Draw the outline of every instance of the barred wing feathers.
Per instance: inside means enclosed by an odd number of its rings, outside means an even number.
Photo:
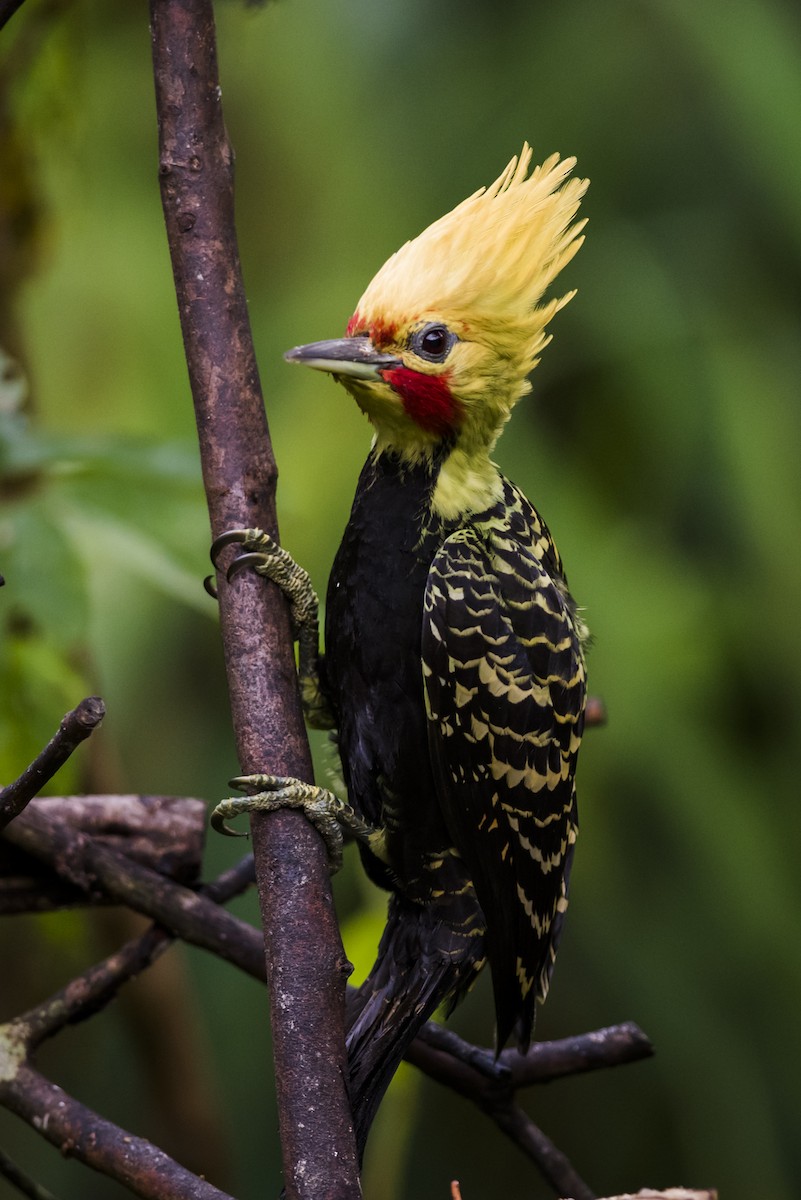
[[[514,1031],[523,1048],[529,1044],[537,999],[546,995],[567,900],[567,884],[577,828],[574,771],[583,722],[585,683],[581,627],[559,570],[559,559],[548,534],[532,508],[524,514],[517,505],[504,522],[461,528],[447,538],[431,565],[425,599],[422,652],[431,755],[443,813],[458,852],[466,863],[486,920],[496,1011],[499,1049]]]

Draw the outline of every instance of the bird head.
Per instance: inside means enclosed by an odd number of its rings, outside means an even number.
[[[545,330],[552,316],[572,298],[573,292],[542,302],[548,286],[581,245],[584,221],[573,222],[588,181],[567,178],[576,161],[555,155],[530,171],[532,152],[526,144],[493,184],[476,192],[397,251],[376,274],[359,301],[343,338],[299,347],[286,353],[287,360],[329,372],[347,388],[376,429],[375,453],[392,450],[411,463],[434,457],[441,446],[470,463],[486,460],[516,401],[531,389],[527,378],[549,338]]]

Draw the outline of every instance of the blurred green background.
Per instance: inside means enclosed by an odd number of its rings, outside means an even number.
[[[634,1018],[657,1044],[655,1060],[531,1092],[530,1111],[600,1195],[647,1186],[717,1185],[724,1200],[792,1200],[801,1180],[799,811],[801,540],[801,271],[801,15],[791,0],[627,0],[527,3],[286,0],[263,11],[221,3],[218,14],[224,109],[236,153],[240,245],[276,453],[282,538],[323,591],[370,432],[341,388],[281,363],[287,346],[340,334],[365,284],[391,251],[482,183],[490,182],[527,138],[538,156],[573,153],[590,179],[588,240],[562,282],[578,289],[496,456],[551,524],[594,635],[590,687],[608,703],[609,727],[588,735],[579,772],[582,823],[566,937],[538,1036],[560,1036]],[[57,787],[222,796],[235,770],[213,603],[201,592],[209,538],[156,175],[156,132],[145,4],[27,2],[0,36],[0,348],[0,385],[0,571],[0,766],[13,779],[81,695],[100,691],[110,715]],[[279,1165],[263,990],[199,952],[174,952],[109,1011],[44,1048],[39,1061],[67,1089],[242,1197],[277,1194]],[[386,1101],[371,1143],[364,1184],[371,1200],[445,1200],[450,1178],[461,1179],[464,1199],[550,1195],[528,1164],[475,1109],[406,1071]],[[125,917],[72,914],[0,925],[3,1018],[34,1002],[107,950],[127,929]],[[65,1200],[123,1196],[119,1187],[65,1161],[14,1119],[0,1112],[0,1143]],[[347,948],[363,972],[378,938],[383,904],[351,862],[337,884]],[[487,979],[453,1019],[465,1036],[489,1042],[493,1018]],[[210,841],[209,874],[234,861],[240,846]],[[30,423],[14,410],[27,392]],[[256,920],[252,898],[235,909]]]

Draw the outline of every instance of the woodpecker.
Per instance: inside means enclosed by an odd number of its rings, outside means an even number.
[[[492,185],[476,192],[393,254],[364,291],[342,339],[298,346],[285,358],[328,373],[344,386],[373,425],[374,437],[328,586],[324,655],[318,655],[316,600],[306,574],[260,530],[234,530],[214,543],[213,560],[233,541],[245,550],[228,571],[250,564],[286,589],[300,643],[299,673],[309,721],[335,727],[348,798],[292,780],[260,775],[232,781],[252,794],[218,805],[213,825],[241,811],[298,804],[321,827],[336,865],[342,831],[357,838],[367,875],[390,892],[388,917],[375,964],[349,1011],[349,1081],[360,1152],[378,1104],[410,1041],[437,1008],[458,1003],[488,961],[495,998],[497,1052],[513,1036],[523,1051],[529,1047],[537,1003],[546,997],[567,903],[568,880],[578,828],[574,774],[584,721],[586,628],[571,596],[554,540],[535,508],[490,460],[493,448],[547,341],[546,325],[574,294],[543,300],[546,290],[581,245],[584,222],[574,220],[588,181],[569,177],[576,161],[555,155],[533,169],[527,144]]]

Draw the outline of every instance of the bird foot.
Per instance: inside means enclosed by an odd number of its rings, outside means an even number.
[[[241,545],[243,552],[236,556],[226,571],[228,582],[243,569],[251,568],[259,575],[272,581],[283,591],[289,603],[293,638],[299,644],[299,681],[304,714],[309,725],[317,729],[333,729],[335,721],[321,684],[320,661],[318,642],[318,598],[307,572],[267,533],[257,528],[229,530],[215,540],[211,548],[211,559],[216,568],[221,551],[231,544]],[[210,594],[217,595],[212,580],[207,579],[205,585]]]
[[[211,548],[211,561],[218,568],[217,559],[224,548],[233,544],[239,544],[244,552],[237,555],[227,569],[226,577],[229,581],[243,569],[252,568],[257,574],[269,579],[282,589],[289,602],[294,636],[298,637],[302,629],[313,626],[316,634],[319,603],[308,573],[267,533],[258,528],[229,530],[215,540]]]
[[[374,828],[359,818],[352,807],[329,790],[294,778],[256,774],[232,779],[229,786],[248,792],[245,796],[228,798],[217,805],[211,816],[210,823],[217,832],[231,836],[247,836],[229,827],[225,821],[246,812],[271,812],[283,808],[300,809],[316,828],[326,844],[330,873],[335,874],[342,865],[344,834],[348,834],[370,845],[374,852],[383,840],[383,832]]]

